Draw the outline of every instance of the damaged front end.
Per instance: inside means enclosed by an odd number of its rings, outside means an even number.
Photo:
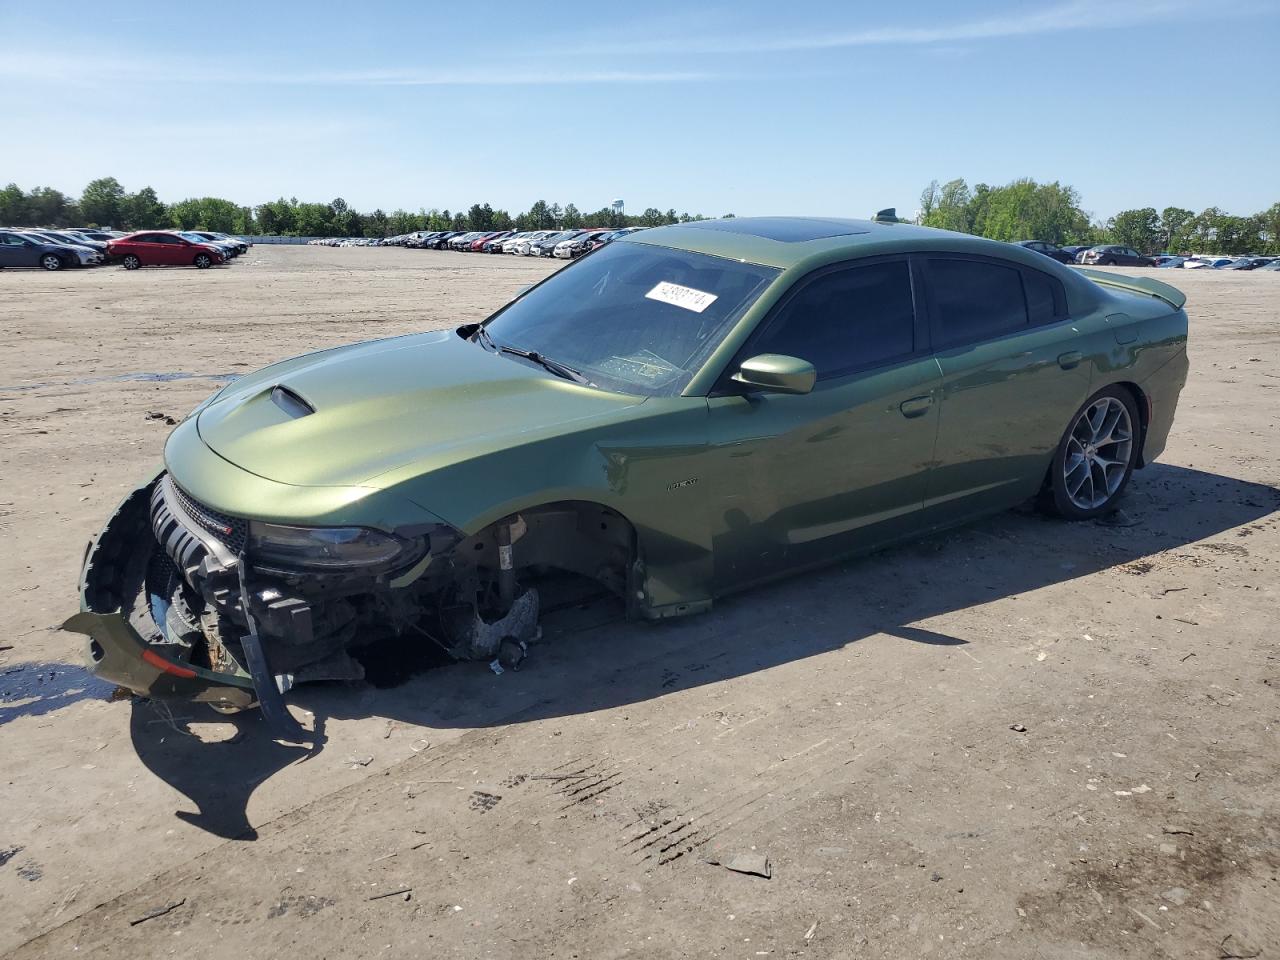
[[[88,548],[80,582],[81,610],[63,626],[89,636],[90,670],[142,695],[206,701],[225,711],[260,704],[279,732],[294,740],[307,739],[283,707],[282,695],[295,683],[320,680],[360,680],[363,676],[357,648],[389,639],[437,645],[457,659],[517,662],[538,631],[538,590],[521,584],[520,572],[556,568],[590,576],[621,595],[625,590],[632,548],[630,526],[602,506],[567,504],[508,517],[469,537],[445,524],[422,524],[389,532],[369,527],[313,527],[261,522],[227,515],[192,497],[166,472],[129,495]]]

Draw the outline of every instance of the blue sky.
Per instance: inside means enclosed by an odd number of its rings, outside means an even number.
[[[74,194],[93,176],[114,175],[130,190],[150,184],[167,200],[214,194],[252,205],[282,195],[317,201],[341,196],[358,209],[459,208],[486,201],[515,212],[541,198],[593,210],[620,196],[632,213],[650,205],[702,213],[867,215],[886,205],[913,214],[922,188],[933,178],[1003,183],[1020,176],[1071,183],[1098,218],[1132,206],[1217,207],[1249,214],[1280,200],[1280,107],[1276,103],[1280,16],[1275,2],[1223,5],[1197,0],[1049,0],[983,3],[739,2],[381,3],[189,2],[48,5],[0,1],[0,182],[53,186]]]

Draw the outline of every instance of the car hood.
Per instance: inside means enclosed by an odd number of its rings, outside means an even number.
[[[537,440],[577,423],[607,416],[642,403],[644,399],[580,386],[509,356],[499,356],[446,330],[340,347],[276,364],[232,383],[199,412],[196,425],[202,441],[223,458],[248,471],[271,480],[298,485],[373,485],[377,476],[414,463],[425,472],[499,449]]]

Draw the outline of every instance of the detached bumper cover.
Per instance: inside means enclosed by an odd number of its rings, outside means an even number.
[[[255,700],[250,676],[215,672],[172,657],[174,651],[153,619],[144,592],[146,569],[157,546],[151,531],[150,515],[153,494],[160,480],[159,475],[130,492],[88,547],[79,583],[80,611],[63,624],[64,629],[87,635],[86,658],[90,673],[144,695],[210,702],[245,707]]]

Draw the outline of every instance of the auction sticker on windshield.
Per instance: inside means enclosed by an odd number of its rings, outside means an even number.
[[[701,313],[717,299],[717,295],[669,282],[663,282],[659,283],[644,295],[647,298],[677,306],[696,313]]]

